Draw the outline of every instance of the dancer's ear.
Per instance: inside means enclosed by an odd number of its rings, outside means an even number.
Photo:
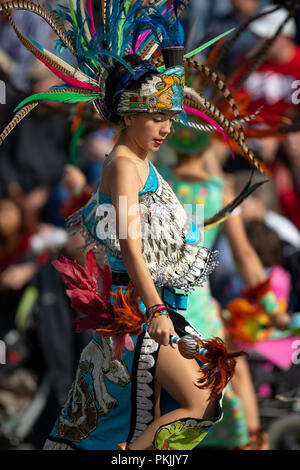
[[[133,114],[126,114],[123,116],[125,127],[127,128],[132,126],[133,122]]]

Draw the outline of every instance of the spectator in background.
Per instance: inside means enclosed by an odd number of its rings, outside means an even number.
[[[33,214],[40,211],[45,206],[52,188],[61,177],[66,158],[66,140],[68,133],[69,125],[67,116],[55,113],[55,104],[51,109],[50,113],[48,107],[41,105],[25,118],[22,126],[17,126],[0,147],[0,193],[7,192],[10,196],[22,201],[23,205],[27,212]],[[31,69],[30,75],[32,92],[37,93],[47,90],[49,86],[60,84],[60,81],[51,75],[47,68],[42,64],[37,63]],[[4,128],[9,120],[8,115],[20,100],[13,97],[10,102],[0,108],[6,110],[5,114],[0,115],[1,128]]]
[[[51,262],[62,248],[61,237],[56,237],[56,241],[44,235],[58,231],[50,227],[28,227],[23,211],[15,201],[7,196],[2,196],[0,202],[0,336],[7,346],[7,363],[0,370],[0,409],[1,413],[0,432],[10,423],[10,430],[7,436],[14,435],[14,428],[20,418],[16,412],[17,406],[20,411],[24,412],[29,403],[21,405],[17,398],[24,393],[29,378],[34,386],[30,393],[33,400],[35,392],[40,393],[40,404],[36,404],[27,420],[26,426],[33,426],[28,431],[34,438],[35,445],[42,445],[57,415],[58,411],[66,400],[69,389],[74,379],[80,352],[90,339],[90,332],[74,335],[73,321],[78,314],[70,305],[61,276],[53,267]],[[85,241],[78,235],[69,239],[65,237],[62,252],[79,263],[83,263],[83,251],[78,249]],[[38,384],[47,376],[49,390],[38,391]],[[42,403],[45,398],[46,404],[42,411]]]
[[[114,144],[114,133],[109,127],[103,127],[95,131],[88,131],[86,136],[81,137],[78,141],[74,142],[69,146],[72,148],[72,155],[79,164],[65,164],[60,181],[54,187],[45,210],[47,214],[47,221],[59,226],[64,226],[65,222],[65,208],[68,212],[68,206],[72,205],[74,198],[80,200],[88,190],[95,187],[101,176],[103,163],[106,154],[109,154]]]
[[[291,276],[282,266],[282,243],[279,237],[275,231],[267,226],[264,221],[254,219],[246,225],[246,230],[249,241],[255,250],[264,267],[265,273],[269,277],[273,289],[278,299],[283,299],[288,306],[291,287]],[[230,300],[241,296],[241,289],[245,287],[243,280],[237,272],[233,272],[235,273],[223,281],[223,285],[218,295],[222,298],[222,305],[225,307]]]
[[[300,249],[300,231],[288,218],[278,212],[278,206],[275,183],[273,180],[256,189],[243,203],[242,208],[243,219],[246,224],[254,220],[258,220],[262,221],[270,228],[274,230],[287,248],[287,252],[294,250]],[[240,172],[235,174],[235,184],[236,190],[238,193],[247,182],[249,178],[248,172]]]
[[[248,197],[243,203],[241,207],[243,217],[246,227],[252,224],[259,227],[264,226],[262,231],[266,234],[260,237],[264,248],[259,252],[264,251],[266,257],[275,255],[278,250],[273,247],[277,244],[281,246],[280,250],[281,254],[280,263],[286,266],[290,258],[294,258],[297,253],[300,253],[300,233],[293,223],[285,217],[277,212],[275,187],[272,182],[268,182],[259,188]],[[229,299],[227,287],[224,291],[224,286],[229,285],[231,279],[236,278],[237,276],[229,244],[225,237],[222,234],[218,239],[215,247],[219,252],[221,269],[217,268],[211,277],[213,290],[214,294],[224,307]],[[234,174],[235,188],[238,193],[249,179],[249,172],[238,172]],[[294,275],[293,270],[287,267],[288,271],[290,271],[294,282]],[[271,233],[270,240],[268,242],[268,234]],[[274,244],[271,244],[274,239],[278,240]],[[270,263],[265,263],[265,266],[270,267]],[[238,286],[243,282],[239,279]],[[232,297],[236,296],[236,289]],[[277,262],[279,262],[279,256],[277,256]],[[261,254],[263,259],[265,260],[263,254]],[[251,231],[253,236],[254,230]]]
[[[110,128],[105,126],[89,134],[83,146],[81,158],[82,161],[81,166],[87,178],[87,183],[91,185],[96,184],[100,179],[102,171],[103,164],[106,155],[110,153],[113,147],[114,143],[114,133]]]
[[[3,195],[0,199],[0,338],[6,346],[6,359],[5,364],[1,364],[0,371],[0,430],[1,440],[3,445],[5,430],[12,430],[15,424],[15,417],[21,415],[29,404],[37,387],[37,382],[34,375],[24,366],[30,354],[27,339],[17,326],[21,319],[18,311],[27,292],[32,280],[38,269],[30,249],[30,240],[33,230],[28,228],[21,207],[7,195]],[[31,308],[27,301],[26,310]]]
[[[7,195],[0,196],[0,309],[1,313],[0,318],[0,336],[2,337],[5,333],[14,323],[16,310],[24,290],[28,283],[32,281],[39,271],[41,266],[47,262],[49,257],[52,252],[57,252],[67,241],[66,232],[56,231],[52,226],[39,225],[37,221],[28,217],[21,204]]]
[[[6,333],[14,326],[16,310],[24,290],[26,286],[36,273],[38,269],[35,259],[30,249],[30,239],[33,233],[33,227],[28,228],[21,207],[13,200],[7,196],[0,197],[0,303],[1,307],[0,324],[0,337],[3,338]]]
[[[282,213],[300,230],[300,160],[299,156],[300,136],[300,132],[295,132],[285,136],[283,141],[278,151],[274,160],[271,164],[276,191]]]

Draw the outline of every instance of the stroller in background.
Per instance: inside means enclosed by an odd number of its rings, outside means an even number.
[[[254,350],[248,351],[249,355],[249,366],[257,396],[260,416],[263,429],[268,434],[271,450],[300,450],[300,397],[297,393],[300,388],[300,360],[288,364],[291,357],[297,358],[297,350],[287,348],[285,352],[289,355],[286,359],[284,366],[284,361],[280,364],[272,360],[272,349],[278,349],[279,345],[278,340],[266,340],[270,354],[268,357]],[[300,338],[297,339],[290,343],[295,345],[299,344],[299,359],[300,357]]]

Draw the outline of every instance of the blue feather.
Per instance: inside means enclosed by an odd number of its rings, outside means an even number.
[[[55,9],[55,11],[61,18],[62,19],[63,19],[71,24],[72,24],[72,20],[71,16],[68,12],[60,10],[61,9]]]
[[[69,88],[74,88],[74,87],[70,85],[65,83],[66,84],[60,85],[54,85],[49,88],[51,91],[52,89],[55,90],[57,89],[57,90]]]
[[[28,39],[42,52],[44,51],[44,49],[39,43],[32,39],[29,35],[25,35],[27,38]]]
[[[144,19],[137,20],[135,26],[133,33],[132,40],[132,47],[134,51],[136,48],[136,44],[139,37],[142,33],[148,30],[151,30],[153,38],[154,38],[155,42],[159,43],[160,41],[158,34],[160,28],[162,27],[157,22],[153,22],[153,20],[149,18],[142,18]]]
[[[99,66],[106,68],[110,67],[112,63],[121,59],[130,47],[135,48],[139,35],[148,30],[150,31],[137,50],[137,54],[152,40],[162,47],[184,45],[184,32],[178,17],[178,8],[185,3],[180,0],[174,0],[171,6],[166,5],[167,0],[157,0],[154,5],[143,5],[143,0],[132,0],[129,6],[124,1],[116,0],[107,0],[104,7],[105,11],[102,11],[102,2],[98,2],[100,13],[100,19],[95,26],[95,35],[90,39],[86,37],[85,27],[86,21],[90,31],[89,17],[87,13],[85,19],[81,16],[80,1],[76,0],[75,22],[69,6],[58,4],[55,10],[63,22],[71,25],[71,29],[63,29],[71,41],[76,52],[79,69],[95,79],[99,74]],[[55,40],[56,48],[62,51],[65,47],[60,40]],[[103,13],[105,18],[104,24],[102,18]],[[41,46],[36,44],[41,50]],[[122,38],[119,37],[122,32]]]
[[[188,120],[186,112],[183,110],[179,115],[179,117],[183,122],[185,126],[190,127],[191,127]]]
[[[162,47],[181,46],[184,44],[184,31],[178,17],[178,8],[182,2],[178,0],[173,5],[174,8],[170,7],[165,8],[161,7],[149,6],[144,8],[145,12],[148,10],[148,16],[137,21],[136,20],[133,36],[132,47],[135,49],[137,38],[140,34],[148,29],[151,29],[151,36],[148,36],[140,46],[137,52],[139,52],[151,39]],[[162,35],[162,39],[159,38],[157,29]]]
[[[60,4],[56,4],[56,7],[62,10],[65,10],[67,13],[69,10],[69,9],[66,5]]]
[[[54,43],[54,50],[57,50],[60,54],[64,52],[66,49],[66,47],[64,43],[59,39],[51,41]]]

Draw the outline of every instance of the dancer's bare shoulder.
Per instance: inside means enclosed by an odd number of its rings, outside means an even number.
[[[129,185],[132,191],[138,192],[140,187],[140,179],[138,171],[137,166],[133,160],[126,156],[109,156],[105,161],[103,167],[100,186],[100,191],[106,194],[111,195],[112,189],[118,188],[120,192],[121,190],[126,191]]]

